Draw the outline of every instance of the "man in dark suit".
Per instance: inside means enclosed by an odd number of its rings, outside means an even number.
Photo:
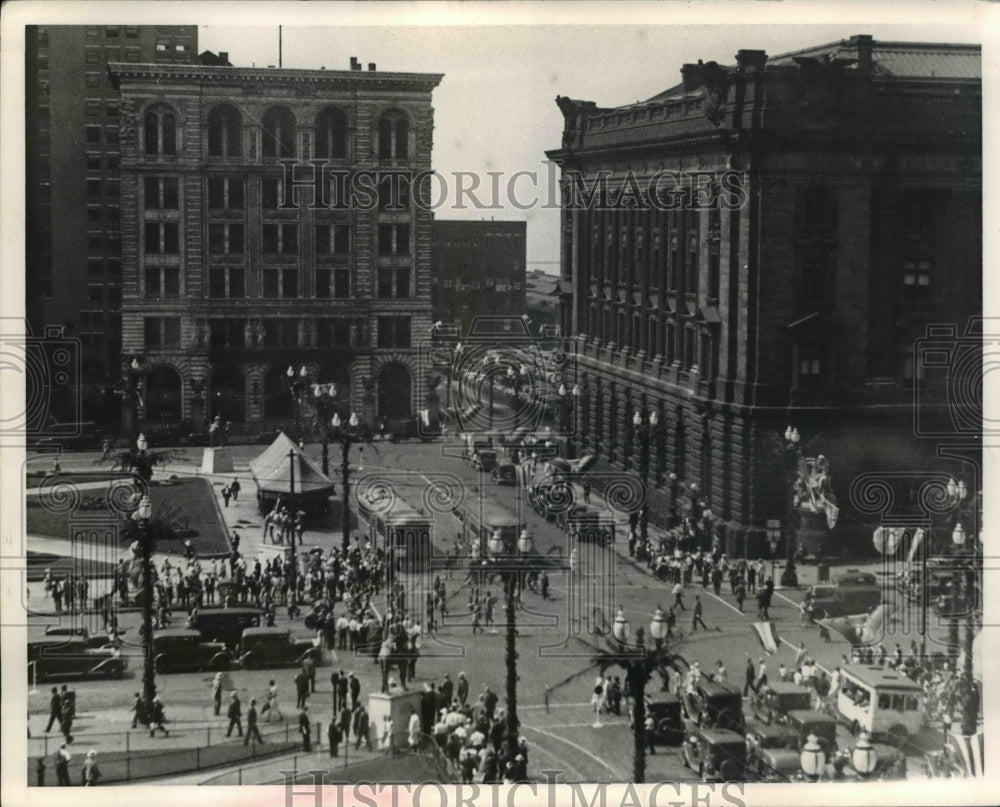
[[[339,745],[343,738],[343,734],[336,720],[337,719],[331,719],[328,729],[329,752],[331,757],[338,757]]]
[[[487,718],[492,721],[494,718],[495,711],[498,700],[498,696],[489,689],[488,685],[484,685],[484,703]]]
[[[441,701],[443,706],[450,709],[452,701],[454,689],[454,685],[450,678],[450,675],[446,673],[440,688]]]
[[[343,742],[345,743],[349,742],[350,736],[352,713],[350,709],[346,705],[340,710],[339,717],[339,725],[342,735]]]
[[[464,672],[460,672],[459,675],[457,685],[457,694],[460,704],[464,706],[467,702],[469,693],[469,683]]]
[[[58,722],[61,730],[62,724],[62,700],[57,687],[52,687],[51,691],[50,706],[50,717],[45,730],[47,734],[51,729],[54,722]]]
[[[353,709],[357,708],[359,701],[361,685],[359,680],[352,671],[348,676],[348,680],[351,702],[350,706]]]
[[[370,720],[367,712],[363,706],[360,704],[355,712],[354,720],[355,742],[355,748],[359,749],[363,741],[368,751],[372,750],[370,735]]]
[[[242,717],[241,704],[237,692],[233,691],[227,714],[230,722],[227,730],[226,737],[230,737],[234,726],[238,731],[238,736],[243,737],[243,732],[241,718]]]
[[[247,735],[243,744],[247,746],[252,738],[255,738],[255,742],[263,743],[265,742],[259,731],[257,723],[258,714],[256,706],[257,700],[252,698],[250,702],[247,714]]]
[[[300,711],[298,719],[298,726],[303,742],[303,752],[311,752],[311,725],[306,705],[303,705]]]

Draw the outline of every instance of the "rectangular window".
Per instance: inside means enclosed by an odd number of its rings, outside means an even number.
[[[315,274],[315,298],[324,299],[330,298],[331,294],[331,269],[322,267],[316,267]]]
[[[267,298],[290,299],[298,297],[298,269],[293,266],[282,266],[280,267],[264,267],[263,272],[263,296]]]
[[[346,256],[350,254],[350,225],[331,225],[323,224],[315,226],[316,252],[320,255],[331,255]]]
[[[263,228],[263,235],[264,253],[269,254],[281,254],[292,255],[298,253],[298,245],[297,224],[265,224]]]
[[[139,39],[139,30],[138,26],[125,26],[125,34],[126,38],[131,39]]]
[[[88,199],[100,199],[102,184],[100,179],[88,179],[86,182],[87,195]]]
[[[179,224],[172,222],[146,222],[144,227],[145,239],[145,254],[179,254]]]
[[[410,347],[411,338],[410,317],[378,317],[378,348],[406,348]]]
[[[686,294],[695,294],[698,292],[700,269],[700,247],[698,234],[689,234],[688,241],[688,251],[686,268],[685,287]]]
[[[800,386],[813,388],[821,385],[823,368],[822,367],[822,350],[818,345],[804,344],[799,347],[798,366],[798,374]]]
[[[211,348],[239,348],[245,346],[245,337],[246,321],[238,318],[227,318],[223,319],[209,319],[208,324]]]
[[[87,48],[85,51],[85,62],[88,64],[100,64],[100,51],[96,48]]]
[[[117,27],[106,27],[105,30],[105,39],[113,39],[117,40],[119,38],[120,32]]]
[[[98,259],[88,259],[87,263],[88,277],[99,279],[103,273],[103,263],[101,259],[97,258]]]
[[[266,347],[298,347],[298,319],[264,319],[264,341]]]
[[[86,100],[86,113],[87,117],[99,117],[101,110],[101,102],[98,100]]]
[[[215,298],[241,298],[245,297],[244,280],[244,267],[215,266],[210,269],[209,286],[209,296]]]
[[[379,224],[379,255],[410,255],[410,224]]]
[[[381,267],[378,271],[378,297],[382,299],[399,298],[410,298],[410,267]]]
[[[156,266],[146,266],[145,271],[145,297],[150,298],[178,298],[180,293],[179,267],[173,266],[162,267]]]
[[[101,140],[101,127],[96,125],[88,125],[86,128],[86,142],[89,144],[100,144]]]
[[[708,298],[713,301],[719,301],[721,278],[721,266],[720,249],[718,241],[710,244],[708,251]]]
[[[146,348],[175,348],[180,346],[180,318],[172,317],[147,317],[144,322],[145,344]]]
[[[89,72],[85,74],[85,86],[87,90],[99,90],[101,85],[100,73],[95,73]]]
[[[343,299],[351,297],[351,269],[340,267],[333,270],[333,297],[339,299]]]
[[[696,366],[697,358],[696,353],[695,334],[692,329],[688,328],[684,330],[684,370],[690,370]]]
[[[902,288],[904,302],[923,302],[930,299],[932,265],[930,260],[911,259],[903,261],[902,280]]]
[[[240,223],[209,223],[209,253],[214,254],[244,254],[244,225]]]
[[[239,178],[219,177],[210,177],[208,181],[208,203],[210,209],[244,209],[244,191],[243,180]]]
[[[178,209],[179,205],[178,177],[161,177],[145,176],[144,181],[144,201],[146,209]]]
[[[102,166],[101,159],[99,155],[87,155],[87,171],[100,171]]]

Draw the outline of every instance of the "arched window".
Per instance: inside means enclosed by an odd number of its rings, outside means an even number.
[[[226,104],[214,107],[210,112],[208,118],[208,156],[242,156],[242,117],[237,109],[230,105]]]
[[[338,108],[330,107],[322,111],[317,120],[315,142],[315,157],[322,159],[342,159],[347,157],[347,139],[348,123],[346,114]]]
[[[383,158],[406,158],[408,154],[408,143],[409,121],[405,114],[397,110],[390,110],[383,115],[379,122],[379,156]]]
[[[176,128],[176,117],[172,110],[166,107],[153,107],[146,112],[144,118],[144,131],[145,153],[149,155],[175,155],[177,135]]]
[[[295,156],[295,120],[291,111],[284,107],[272,107],[266,111],[263,117],[263,130],[262,151],[264,158],[291,158]]]

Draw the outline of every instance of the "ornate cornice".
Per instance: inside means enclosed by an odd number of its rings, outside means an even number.
[[[354,87],[362,85],[370,89],[388,89],[430,92],[440,83],[445,74],[406,73],[371,71],[341,71],[263,68],[223,67],[209,67],[197,65],[172,65],[109,63],[108,71],[116,85],[124,79],[155,81],[159,83],[193,81],[214,84],[248,83],[281,86],[310,84],[334,87]]]

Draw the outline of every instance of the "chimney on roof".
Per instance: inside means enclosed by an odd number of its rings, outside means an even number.
[[[362,68],[356,56],[352,56],[350,59],[350,70],[353,71],[361,70]]]
[[[684,92],[689,92],[693,91],[704,84],[703,78],[704,72],[704,65],[702,60],[699,60],[697,64],[688,63],[683,65],[681,71],[683,88]]]
[[[228,52],[220,51],[219,56],[220,65],[225,66],[231,66],[228,59]]]
[[[373,72],[376,71],[376,63],[372,62],[373,63],[368,63],[368,70]]]
[[[735,57],[740,73],[763,72],[768,57],[765,51],[759,50],[740,49]]]
[[[872,35],[854,35],[850,40],[852,44],[856,45],[858,57],[857,68],[858,72],[867,74],[872,72],[873,62],[873,48],[874,44]]]

